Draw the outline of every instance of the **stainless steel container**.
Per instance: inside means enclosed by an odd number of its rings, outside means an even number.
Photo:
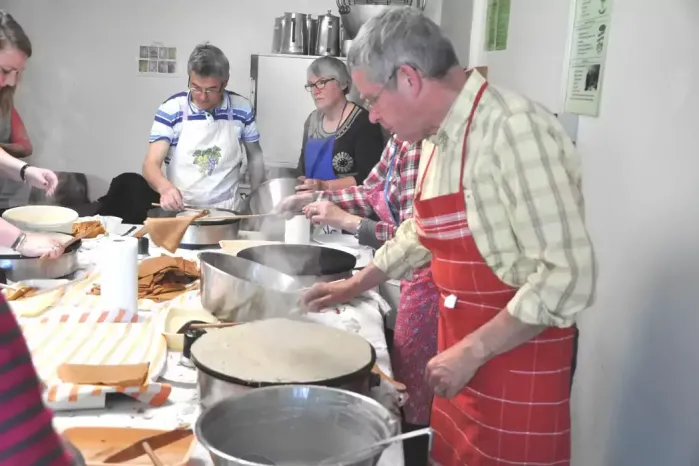
[[[274,317],[288,317],[296,307],[299,302],[303,286],[292,277],[257,263],[225,253],[205,252],[199,254],[201,279],[201,300],[202,306],[221,320],[242,323]]]
[[[318,26],[319,20],[315,18],[308,14],[306,21],[307,28],[308,34],[308,55],[316,55],[317,46]]]
[[[74,273],[78,270],[78,251],[81,246],[81,240],[67,248],[63,255],[56,259],[43,259],[36,257],[25,257],[13,251],[0,252],[0,267],[4,270],[7,279],[14,282],[33,279],[53,279],[66,277]],[[73,236],[63,233],[50,233],[64,242],[70,240]]]
[[[209,216],[218,218],[215,220],[206,220],[206,217],[194,221],[186,230],[180,242],[180,247],[184,249],[209,249],[213,247],[218,247],[220,241],[233,240],[238,239],[238,234],[241,222],[240,219],[231,218],[229,219],[224,217],[229,216],[233,216],[239,213],[226,209],[215,209],[204,207],[199,207],[193,206],[194,209],[208,209],[210,213]],[[184,214],[171,211],[169,211],[159,208],[149,210],[147,216],[150,218],[169,218]],[[194,211],[187,211],[183,212],[194,214]]]
[[[282,30],[281,53],[286,54],[304,55],[308,53],[308,34],[306,20],[307,15],[302,13],[290,13],[288,12],[284,14],[282,25]]]
[[[281,52],[282,40],[282,32],[283,34],[282,28],[284,16],[275,18],[273,36],[272,53],[277,54]]]
[[[254,214],[266,214],[271,212],[283,199],[296,193],[295,187],[300,183],[296,178],[276,178],[267,181],[258,186],[250,195],[247,199],[247,205],[243,208],[248,212]],[[261,217],[263,218],[245,220],[243,228],[246,230],[260,232],[266,239],[284,241],[285,221],[282,217]]]
[[[323,56],[338,56],[340,53],[340,18],[331,14],[329,9],[325,15],[319,16],[318,21],[318,30],[316,47],[316,54]]]
[[[336,0],[339,8],[340,16],[345,33],[344,39],[354,39],[362,25],[368,21],[369,19],[387,9],[404,7],[405,5],[412,6],[414,2],[411,0],[391,0],[393,1],[379,0],[372,1],[364,0]],[[417,0],[415,6],[424,11],[427,0]]]
[[[316,464],[335,455],[356,451],[398,434],[398,423],[386,408],[371,398],[344,390],[314,386],[298,386],[288,385],[254,390],[242,396],[225,399],[205,410],[196,422],[195,431],[198,439],[210,453],[216,466],[261,466],[273,464],[304,465]],[[352,463],[342,463],[342,466],[375,466],[386,447],[370,451]]]

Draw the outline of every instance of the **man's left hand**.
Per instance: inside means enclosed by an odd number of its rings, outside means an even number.
[[[431,359],[427,365],[425,375],[428,384],[437,396],[445,398],[452,398],[462,391],[485,361],[466,341],[462,341],[449,348]]]

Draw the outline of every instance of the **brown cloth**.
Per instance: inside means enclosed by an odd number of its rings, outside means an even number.
[[[87,235],[81,237],[84,239],[91,239],[106,233],[104,227],[101,222],[97,220],[91,221],[77,222],[72,225],[72,232],[73,236],[77,236],[85,234]]]
[[[171,253],[175,253],[186,231],[195,219],[207,214],[203,211],[198,216],[186,216],[166,218],[147,218],[144,224],[144,228],[140,233],[144,234],[146,233],[150,235],[151,240],[156,246],[161,247]]]
[[[199,271],[195,262],[178,257],[162,256],[143,260],[139,266],[138,273],[138,299],[149,299],[156,302],[162,302],[171,300],[185,292],[188,285],[200,277]],[[94,287],[89,294],[100,294],[100,287]]]

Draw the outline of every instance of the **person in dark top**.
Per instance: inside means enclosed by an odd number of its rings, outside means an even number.
[[[308,117],[305,123],[303,136],[302,151],[298,166],[303,183],[296,189],[300,191],[311,191],[334,190],[362,184],[373,168],[379,161],[385,144],[380,126],[370,122],[368,111],[346,99],[351,86],[351,79],[346,66],[341,60],[333,57],[320,57],[312,62],[307,71],[307,83],[305,87],[312,95],[316,108]]]

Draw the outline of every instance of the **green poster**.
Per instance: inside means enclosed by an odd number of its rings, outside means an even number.
[[[486,51],[498,51],[505,50],[507,46],[511,0],[488,0],[485,47]]]

